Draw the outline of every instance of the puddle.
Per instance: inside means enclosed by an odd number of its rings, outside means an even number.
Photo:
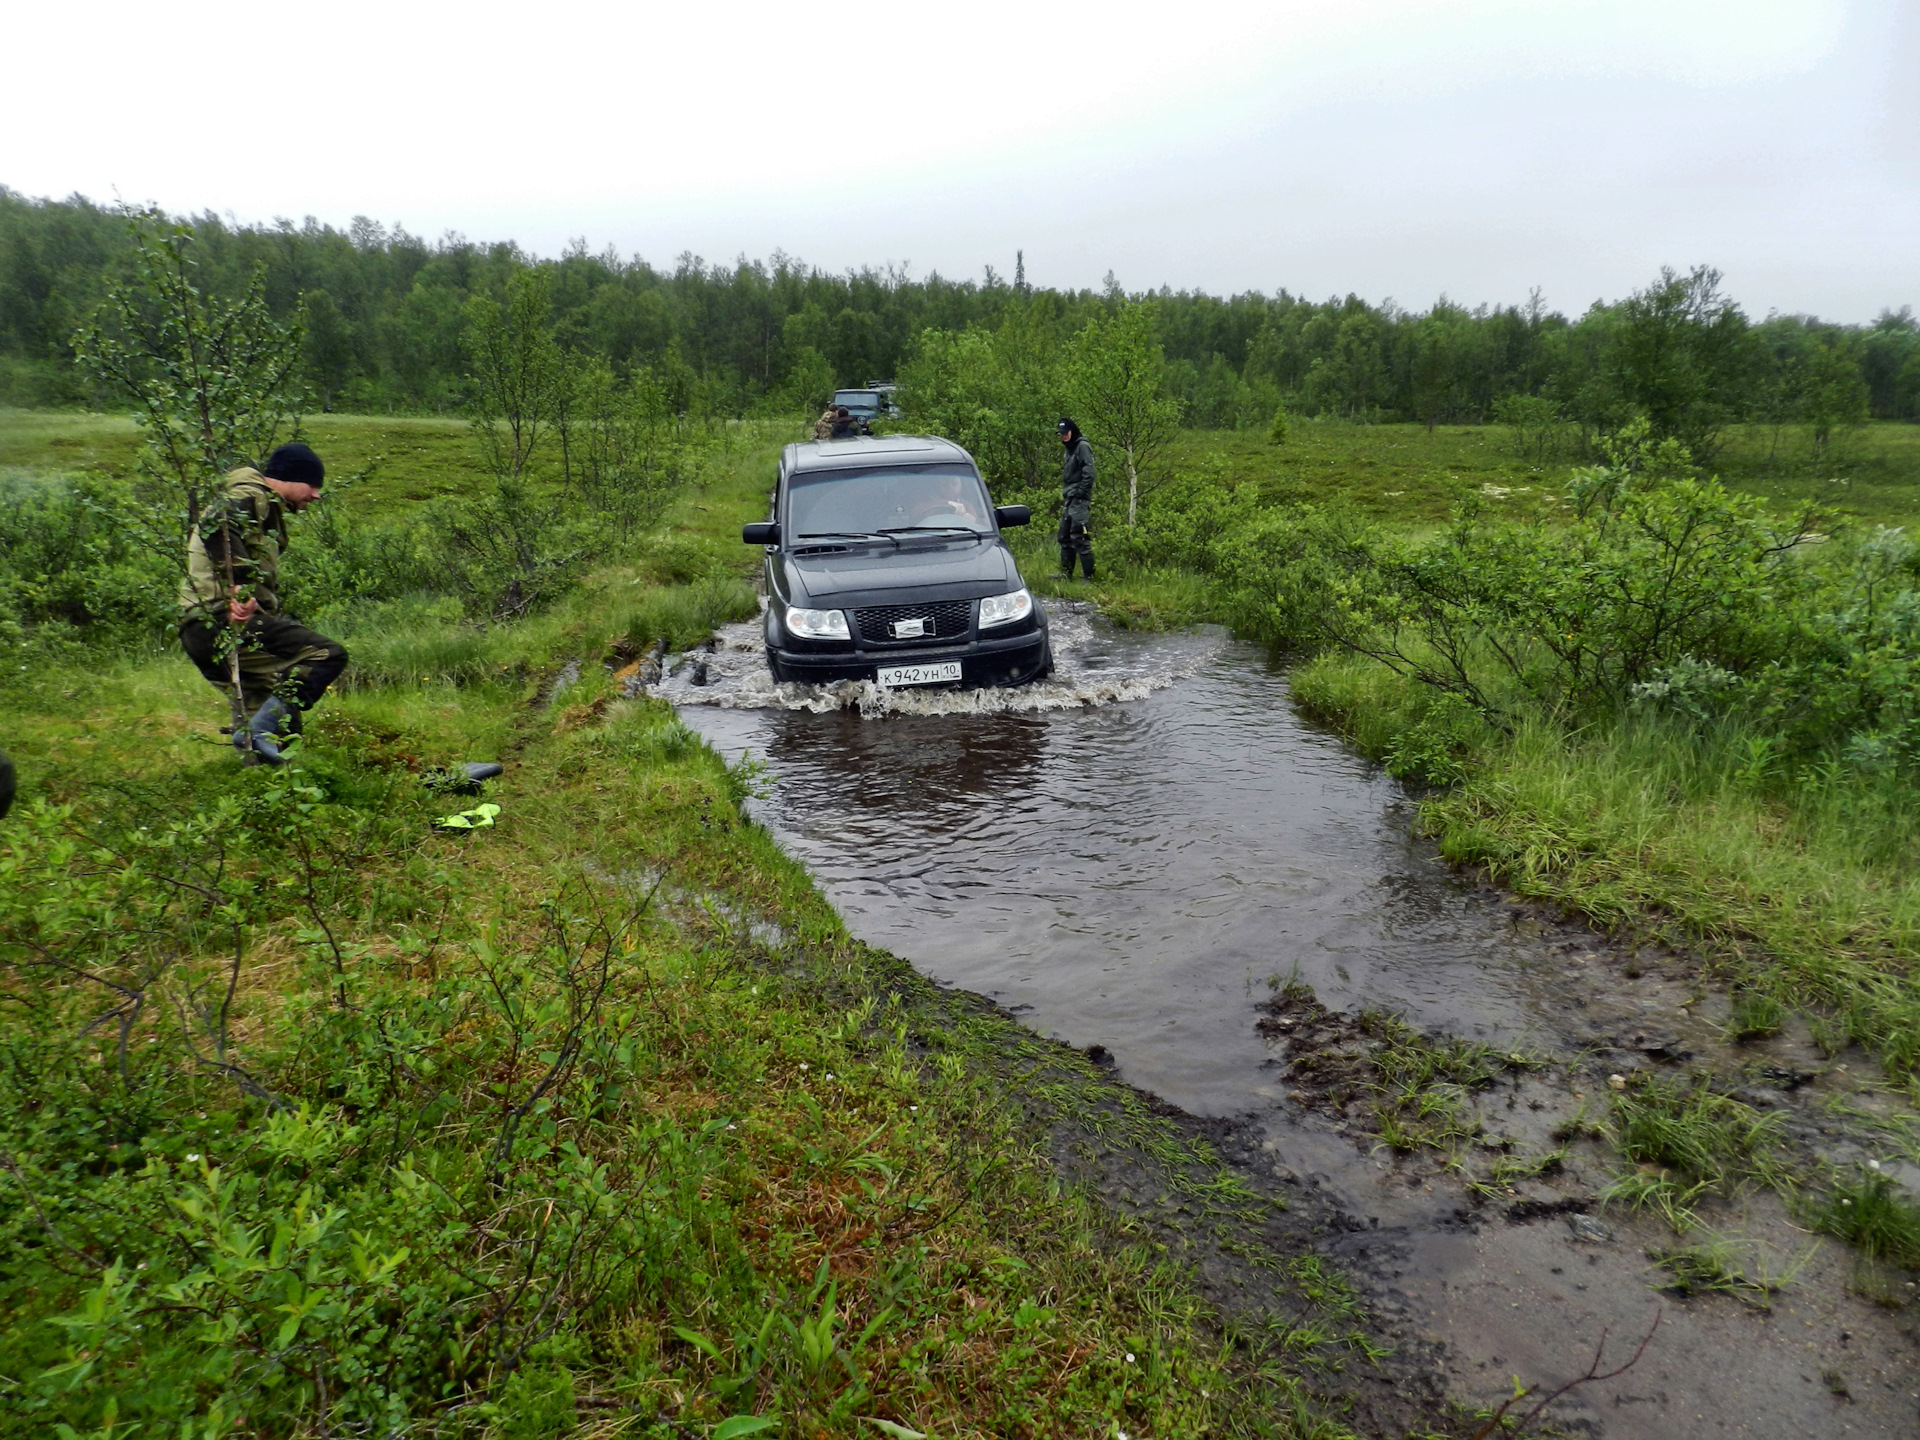
[[[1259,649],[1219,633],[1137,636],[1068,606],[1051,607],[1057,674],[1024,691],[881,691],[870,685],[775,686],[767,676],[756,623],[723,631],[710,653],[678,659],[657,691],[730,760],[750,751],[768,765],[776,784],[752,811],[810,869],[855,936],[903,957],[933,979],[989,996],[1042,1034],[1111,1053],[1120,1078],[1197,1116],[1232,1117],[1259,1137],[1258,1164],[1305,1180],[1345,1217],[1346,1237],[1330,1240],[1410,1346],[1438,1346],[1459,1399],[1497,1402],[1517,1371],[1531,1380],[1569,1379],[1584,1369],[1603,1327],[1628,1355],[1658,1308],[1667,1318],[1638,1367],[1555,1407],[1562,1420],[1606,1437],[1920,1435],[1912,1309],[1878,1309],[1850,1293],[1847,1254],[1804,1235],[1771,1197],[1753,1198],[1738,1222],[1774,1255],[1804,1257],[1800,1282],[1760,1315],[1723,1296],[1684,1300],[1655,1294],[1645,1250],[1674,1242],[1657,1224],[1606,1212],[1606,1242],[1575,1234],[1566,1205],[1586,1210],[1609,1176],[1597,1152],[1572,1154],[1563,1173],[1478,1200],[1427,1160],[1396,1161],[1339,1117],[1290,1097],[1284,1051],[1258,1028],[1274,979],[1299,979],[1330,1009],[1395,1011],[1416,1029],[1554,1056],[1559,1064],[1513,1087],[1503,1129],[1531,1149],[1609,1073],[1678,1065],[1719,1045],[1716,1011],[1680,966],[1631,955],[1459,877],[1409,833],[1409,799],[1399,785],[1294,712],[1283,672]],[[1814,1062],[1791,1036],[1769,1052],[1783,1074]]]

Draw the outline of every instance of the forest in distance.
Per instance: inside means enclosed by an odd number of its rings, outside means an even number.
[[[557,259],[536,258],[512,242],[480,244],[452,234],[433,242],[360,217],[344,230],[312,220],[239,226],[209,213],[190,219],[201,282],[216,293],[239,294],[258,273],[275,314],[304,317],[306,379],[319,409],[362,413],[449,414],[467,407],[469,301],[503,294],[513,275],[535,267],[548,275],[555,332],[562,347],[602,358],[621,376],[646,367],[677,412],[733,416],[794,414],[816,404],[831,388],[898,376],[929,333],[1018,328],[1064,341],[1129,298],[1152,298],[1168,393],[1190,429],[1265,428],[1276,411],[1348,421],[1570,426],[1584,442],[1664,403],[1682,408],[1655,423],[1706,453],[1719,426],[1739,422],[1808,427],[1817,439],[1866,419],[1920,420],[1920,320],[1904,305],[1866,324],[1840,324],[1805,315],[1748,316],[1709,267],[1649,276],[1647,288],[1568,318],[1537,294],[1526,306],[1464,306],[1442,298],[1422,312],[1348,295],[1315,302],[1283,290],[1222,296],[1166,289],[1128,297],[1112,279],[1103,291],[1035,289],[1017,258],[1012,279],[987,267],[979,280],[870,269],[831,274],[776,252],[769,260],[713,264],[684,253],[668,269],[575,242]],[[104,404],[75,360],[74,335],[132,255],[124,214],[81,197],[35,200],[0,185],[0,406],[72,407]],[[1658,397],[1645,394],[1648,371],[1661,370]]]

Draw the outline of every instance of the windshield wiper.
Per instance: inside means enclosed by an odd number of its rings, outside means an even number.
[[[867,540],[892,539],[892,535],[885,532],[803,532],[794,537],[798,539],[850,539]]]
[[[942,534],[961,533],[977,537],[984,533],[976,530],[971,527],[954,525],[916,525],[904,527],[891,527],[876,533],[888,535],[910,534],[917,533]]]

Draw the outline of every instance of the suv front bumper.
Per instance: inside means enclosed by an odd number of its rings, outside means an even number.
[[[841,680],[876,680],[878,670],[885,666],[931,664],[959,660],[963,669],[959,685],[966,687],[1018,685],[1040,678],[1050,664],[1047,630],[1038,628],[1004,636],[984,635],[955,644],[830,651],[784,649],[769,642],[768,653],[776,679],[806,683],[828,683]]]

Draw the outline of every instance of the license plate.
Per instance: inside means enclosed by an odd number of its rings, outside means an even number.
[[[915,665],[879,667],[876,682],[883,687],[896,687],[956,681],[961,679],[962,667],[958,660]]]

